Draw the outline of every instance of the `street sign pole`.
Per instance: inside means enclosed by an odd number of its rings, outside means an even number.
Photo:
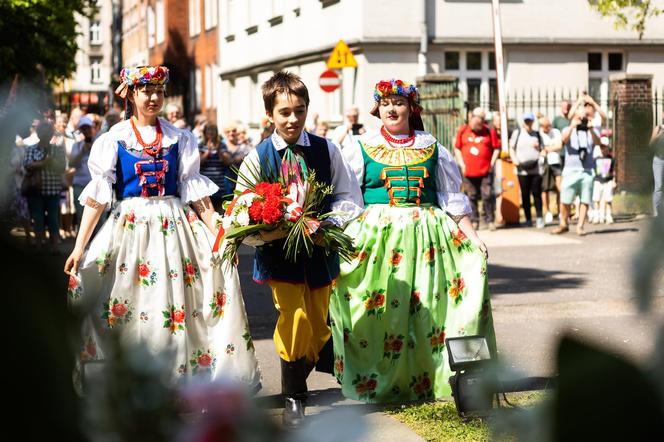
[[[343,117],[345,109],[344,104],[344,83],[343,68],[338,70],[339,75],[340,79],[340,86],[339,90],[340,98],[341,119],[342,123],[344,122]]]
[[[498,98],[501,124],[501,159],[497,162],[496,171],[501,183],[501,193],[496,203],[497,219],[501,219],[505,224],[519,224],[520,191],[515,169],[511,161],[502,160],[509,158],[507,115],[505,86],[501,20],[499,0],[492,0],[492,4],[496,65]]]
[[[344,81],[343,68],[348,67],[357,68],[357,63],[348,45],[341,39],[334,48],[328,59],[327,64],[328,69],[335,69],[338,73],[340,80],[340,104],[342,116],[342,120],[343,122],[344,102]]]
[[[502,40],[502,30],[501,25],[499,0],[492,0],[493,18],[494,38],[497,78],[497,86],[499,107],[501,122],[501,144],[503,152],[508,152],[508,131],[507,124],[506,101],[504,79],[504,66]]]

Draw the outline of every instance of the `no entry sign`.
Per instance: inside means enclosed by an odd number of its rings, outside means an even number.
[[[338,74],[333,70],[325,70],[319,78],[319,84],[322,90],[326,92],[332,92],[339,88],[341,83]]]

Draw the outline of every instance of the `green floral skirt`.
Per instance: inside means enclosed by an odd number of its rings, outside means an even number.
[[[451,391],[448,380],[451,375],[445,343],[447,337],[485,335],[495,355],[495,339],[488,290],[486,261],[483,254],[459,229],[455,222],[437,207],[392,207],[388,205],[370,205],[360,217],[349,224],[345,232],[353,237],[358,251],[357,257],[350,263],[342,262],[341,274],[332,293],[330,308],[335,357],[335,374],[346,397],[367,402],[396,402],[450,397]]]

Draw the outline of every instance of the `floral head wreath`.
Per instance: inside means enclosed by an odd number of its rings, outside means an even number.
[[[126,100],[126,98],[129,87],[134,87],[140,85],[154,84],[157,85],[165,85],[169,80],[169,71],[167,67],[163,66],[141,66],[143,67],[131,68],[123,68],[120,74],[120,85],[115,89],[115,94]]]
[[[419,91],[415,85],[407,83],[399,79],[392,79],[378,82],[375,86],[373,97],[376,103],[370,113],[378,117],[378,104],[382,98],[392,95],[399,95],[408,98],[412,108],[412,113],[420,113],[422,110],[420,103]]]

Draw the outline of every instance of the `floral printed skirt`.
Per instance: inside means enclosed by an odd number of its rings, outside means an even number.
[[[109,333],[120,333],[121,342],[145,344],[152,352],[170,351],[173,356],[172,373],[174,377],[192,376],[210,380],[221,378],[239,381],[251,388],[259,388],[260,376],[252,340],[250,335],[236,267],[219,264],[212,260],[213,234],[188,206],[183,206],[178,197],[132,198],[121,201],[91,243],[79,270],[80,279],[70,278],[68,292],[70,303],[89,310],[83,325],[83,344],[79,354],[81,362],[104,358],[104,342]]]
[[[358,255],[351,263],[342,262],[341,273],[331,297],[330,309],[335,357],[335,374],[346,397],[367,402],[379,403],[442,398],[452,396],[448,380],[451,375],[445,346],[446,338],[467,335],[485,335],[495,355],[495,339],[488,291],[486,261],[483,254],[459,229],[454,221],[437,207],[394,207],[376,204],[369,206],[361,216],[349,224],[345,232],[355,239]]]

